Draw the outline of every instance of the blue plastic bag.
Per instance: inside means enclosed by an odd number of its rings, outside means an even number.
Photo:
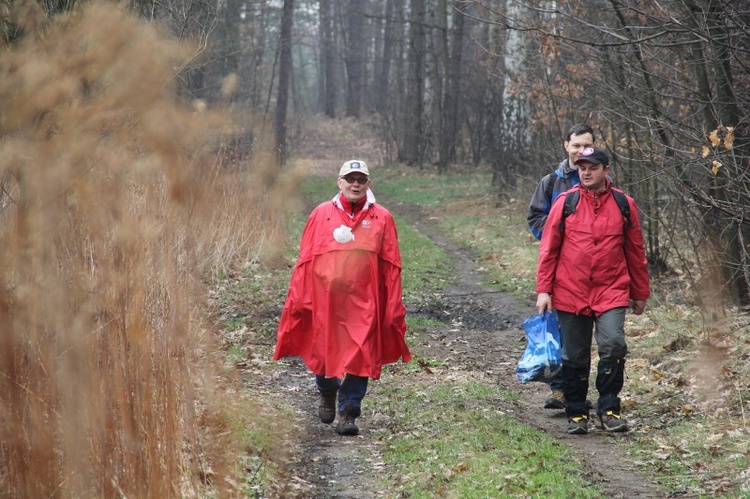
[[[522,384],[532,381],[547,381],[551,379],[559,372],[562,367],[560,333],[558,320],[555,312],[549,313],[545,312],[528,318],[524,322],[524,327],[527,339],[527,347],[518,363],[517,375]]]

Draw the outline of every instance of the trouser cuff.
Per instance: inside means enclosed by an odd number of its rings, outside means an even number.
[[[620,399],[617,395],[601,395],[600,396],[597,402],[597,414],[605,414],[610,411],[614,413],[619,415],[621,410]]]

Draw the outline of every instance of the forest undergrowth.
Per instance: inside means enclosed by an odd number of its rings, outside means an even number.
[[[622,406],[634,430],[620,444],[644,475],[655,478],[675,495],[693,497],[704,496],[741,497],[750,494],[747,421],[750,393],[750,341],[746,338],[750,325],[747,314],[741,310],[707,311],[692,304],[695,296],[690,283],[676,271],[652,276],[653,292],[646,315],[629,317],[626,326],[630,351]],[[515,295],[518,299],[533,304],[533,280],[537,245],[525,227],[525,200],[536,179],[525,179],[516,191],[498,196],[487,188],[489,171],[465,168],[443,176],[426,167],[416,176],[410,167],[382,165],[376,160],[371,163],[376,175],[372,189],[388,198],[389,203],[409,203],[419,207],[457,244],[471,248],[490,286]],[[259,295],[269,296],[255,305],[240,292],[234,296],[240,301],[224,301],[224,316],[231,324],[226,334],[227,350],[243,370],[276,369],[265,357],[270,354],[289,269],[268,269],[254,267],[249,276],[236,275],[231,289],[239,290],[250,282]],[[308,125],[296,144],[302,163],[311,175],[306,182],[325,183],[327,178],[318,178],[322,166],[334,170],[341,157],[352,154],[352,144],[378,158],[371,127],[361,123],[317,117],[306,121]],[[291,265],[306,209],[297,204],[291,228],[287,265]],[[426,274],[415,281],[416,287],[405,288],[405,298],[412,303],[431,300]],[[337,148],[330,137],[346,137],[346,147]],[[265,338],[258,344],[248,344],[248,334]]]
[[[623,393],[623,409],[636,432],[624,443],[647,475],[659,477],[673,489],[688,495],[710,495],[745,496],[750,494],[750,470],[747,416],[750,412],[750,338],[750,317],[746,311],[729,307],[702,308],[697,305],[702,290],[674,267],[671,271],[652,275],[652,294],[646,314],[639,316],[628,315],[626,326],[629,349]],[[434,173],[409,179],[409,191],[399,199],[419,200],[421,191],[432,214],[455,241],[473,248],[489,275],[488,281],[532,303],[538,242],[530,236],[525,225],[526,201],[538,179],[523,179],[518,190],[500,195],[482,189],[490,172],[464,171],[444,179]],[[398,183],[405,171],[402,167],[386,177]],[[402,189],[388,184],[385,191],[391,195]],[[439,194],[434,193],[429,184],[440,184]]]
[[[206,102],[181,102],[173,69],[197,54],[197,48],[173,41],[111,6],[96,5],[50,20],[30,6],[26,15],[27,36],[0,55],[0,154],[3,158],[1,238],[6,249],[0,258],[0,323],[2,327],[0,358],[0,489],[13,497],[160,497],[251,494],[256,483],[278,492],[288,487],[290,441],[301,436],[285,425],[292,408],[274,404],[278,367],[269,361],[276,326],[307,203],[296,189],[327,164],[332,172],[355,151],[362,152],[378,174],[377,187],[392,200],[425,205],[446,234],[477,253],[491,285],[530,300],[536,247],[523,225],[525,189],[501,198],[487,189],[489,172],[465,167],[443,176],[426,167],[418,173],[385,160],[372,127],[354,120],[307,119],[292,142],[299,166],[280,174],[270,153],[257,148],[250,159],[234,162],[223,155],[225,140],[241,128],[231,113],[206,111]],[[750,411],[750,345],[747,313],[734,309],[721,313],[696,307],[687,280],[675,272],[654,277],[655,294],[647,314],[628,323],[631,352],[624,404],[640,431],[627,444],[643,468],[686,495],[750,496],[747,415]],[[246,391],[238,379],[270,371],[272,380],[256,392]],[[247,332],[263,335],[260,344],[249,346]],[[291,205],[300,219],[281,217]],[[408,176],[410,191],[399,190]],[[56,36],[45,36],[45,24]]]
[[[223,269],[272,255],[280,234],[281,212],[271,204],[248,215],[246,208],[285,188],[276,179],[275,163],[259,152],[241,173],[221,162],[223,146],[240,125],[228,111],[181,100],[174,71],[200,50],[175,40],[110,3],[95,3],[49,19],[38,3],[20,2],[2,8],[23,36],[0,53],[0,154],[2,158],[0,291],[0,495],[7,497],[187,497],[227,491],[236,475],[241,444],[229,429],[254,409],[251,401],[226,395],[231,385],[220,353],[205,284]]]

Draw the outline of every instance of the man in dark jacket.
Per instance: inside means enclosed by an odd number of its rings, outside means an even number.
[[[568,157],[559,164],[557,170],[542,178],[533,195],[528,210],[527,222],[532,234],[540,240],[552,204],[558,196],[580,182],[576,162],[581,152],[586,148],[594,146],[595,136],[592,127],[585,124],[578,124],[571,127],[568,132],[564,144]],[[551,393],[544,403],[544,409],[563,409],[565,402],[563,373],[559,372],[549,383]]]
[[[649,277],[644,243],[638,218],[638,209],[634,200],[620,191],[629,204],[630,216],[626,220],[614,196],[611,181],[607,178],[609,159],[605,152],[594,147],[583,149],[578,159],[580,184],[560,196],[562,200],[576,193],[578,200],[574,210],[564,218],[565,201],[559,201],[552,206],[542,235],[537,272],[537,307],[538,312],[556,310],[561,330],[565,406],[569,434],[584,434],[588,432],[589,408],[586,402],[590,373],[592,335],[596,340],[599,357],[595,387],[599,393],[596,412],[603,429],[612,432],[628,431],[627,422],[621,417],[619,393],[624,383],[624,368],[627,349],[624,331],[625,314],[629,305],[636,315],[643,314],[649,294]]]
[[[575,164],[584,148],[595,146],[595,135],[591,126],[584,124],[579,124],[571,127],[568,132],[564,144],[568,157],[560,163],[555,171],[542,178],[535,191],[530,202],[527,218],[528,225],[535,238],[540,239],[552,204],[558,196],[579,183],[578,168]]]

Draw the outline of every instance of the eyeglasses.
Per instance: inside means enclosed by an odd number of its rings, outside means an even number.
[[[348,176],[344,176],[346,177],[342,177],[347,183],[352,184],[356,181],[357,182],[361,185],[365,184],[369,181],[369,177],[362,177]]]

